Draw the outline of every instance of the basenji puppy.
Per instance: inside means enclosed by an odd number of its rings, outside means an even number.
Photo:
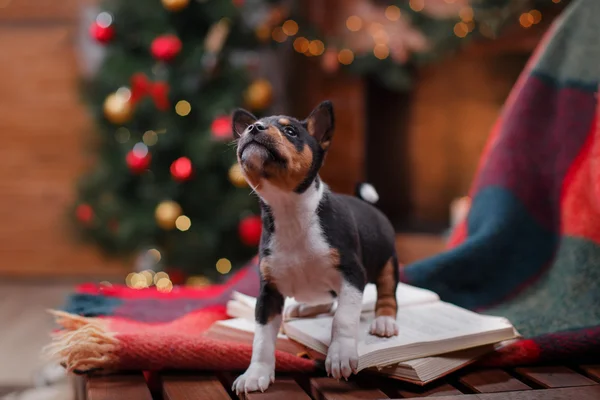
[[[255,312],[256,327],[251,362],[246,372],[235,380],[232,390],[238,393],[265,390],[274,380],[276,338],[280,328],[285,297],[294,297],[300,304],[286,311],[286,317],[304,317],[328,311],[335,299],[338,303],[333,316],[331,339],[325,363],[326,372],[336,379],[347,378],[358,369],[357,342],[364,287],[369,281],[377,287],[375,318],[370,327],[370,334],[387,337],[399,334],[396,319],[397,305],[395,293],[399,277],[394,228],[386,216],[371,204],[361,198],[332,192],[320,178],[319,173],[332,142],[334,130],[334,115],[332,102],[326,101],[317,106],[306,119],[300,120],[287,116],[272,116],[259,119],[246,110],[238,109],[232,115],[233,130],[238,137],[237,158],[247,182],[259,196],[263,226],[259,249],[260,289]]]

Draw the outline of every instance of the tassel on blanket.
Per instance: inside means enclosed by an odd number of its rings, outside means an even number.
[[[226,371],[244,371],[250,363],[252,346],[244,344],[211,339],[202,335],[199,331],[184,333],[169,330],[161,331],[160,325],[141,327],[136,331],[118,332],[111,328],[111,319],[98,320],[58,311],[50,311],[63,329],[53,334],[52,343],[44,349],[45,356],[60,363],[70,372],[78,374],[97,372],[110,372],[127,370],[148,371],[158,371],[168,369]],[[308,373],[317,369],[317,362],[299,357],[288,353],[276,351],[276,371]]]

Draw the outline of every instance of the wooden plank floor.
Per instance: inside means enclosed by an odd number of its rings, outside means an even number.
[[[20,283],[3,281],[0,286],[0,393],[13,389],[25,388],[33,385],[36,370],[43,365],[40,355],[41,348],[49,342],[49,334],[54,325],[51,316],[46,313],[46,309],[62,305],[73,284]]]
[[[152,378],[147,387],[142,373],[125,375],[79,378],[82,385],[87,381],[87,393],[76,400],[123,400],[133,398],[132,393],[136,394],[135,398],[143,399],[183,400],[201,398],[222,399],[261,400],[283,399],[288,400],[324,400],[389,399],[434,397],[441,400],[458,400],[463,399],[496,400],[508,398],[514,400],[539,400],[544,399],[567,400],[585,400],[600,399],[600,378],[597,374],[597,365],[568,367],[556,366],[525,368],[513,370],[492,369],[478,370],[473,368],[457,372],[435,384],[424,387],[420,387],[396,380],[369,376],[356,376],[347,381],[323,377],[291,376],[278,376],[274,384],[264,393],[253,393],[237,396],[229,389],[238,373],[169,373],[157,378]]]

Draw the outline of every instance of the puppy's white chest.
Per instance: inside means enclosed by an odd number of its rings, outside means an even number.
[[[341,276],[337,268],[335,256],[325,239],[321,229],[316,222],[303,234],[297,235],[274,234],[271,244],[271,261],[272,273],[278,289],[284,296],[293,297],[298,301],[310,304],[321,304],[331,301],[331,291],[338,292],[341,281]]]

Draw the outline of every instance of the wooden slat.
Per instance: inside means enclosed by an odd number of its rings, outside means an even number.
[[[449,384],[442,384],[442,385],[425,390],[420,390],[416,389],[412,390],[399,390],[397,394],[405,398],[433,397],[447,396],[454,395],[462,395],[462,392],[457,389]]]
[[[276,378],[275,382],[263,393],[259,392],[250,393],[242,396],[242,399],[253,400],[277,400],[281,399],[286,400],[310,400],[310,398],[298,384],[292,378]]]
[[[600,397],[600,386],[589,386],[587,387],[579,387],[552,389],[533,390],[520,392],[500,393],[476,394],[437,397],[436,400],[521,400],[598,400]]]
[[[213,376],[199,375],[193,375],[175,376],[167,375],[162,377],[163,387],[163,392],[164,400],[175,400],[208,399],[224,399],[228,400],[231,398],[217,377]]]
[[[506,372],[498,369],[491,370],[487,370],[472,372],[460,378],[460,382],[467,386],[472,390],[478,393],[486,393],[503,392],[529,390],[531,388],[524,383],[513,377]]]
[[[364,399],[386,399],[389,397],[384,393],[377,389],[359,387],[356,383],[343,381],[337,381],[331,378],[314,378],[310,380],[311,384],[312,395],[315,399],[324,400],[341,400]]]
[[[600,364],[596,365],[585,365],[580,367],[586,372],[586,373],[592,377],[597,380],[600,380]]]
[[[87,385],[88,400],[153,400],[143,375],[140,373],[131,375],[117,375],[93,377],[88,378]]]
[[[530,379],[540,385],[546,388],[556,388],[578,386],[598,385],[596,382],[566,367],[560,366],[541,366],[539,367],[521,368],[515,369],[518,373]]]

